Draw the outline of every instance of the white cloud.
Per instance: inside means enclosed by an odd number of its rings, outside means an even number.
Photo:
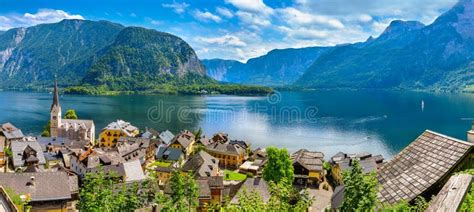
[[[240,11],[239,10],[236,14],[243,23],[253,26],[267,26],[271,25],[271,20],[270,22],[269,18],[263,17],[252,13]]]
[[[189,7],[189,4],[188,4],[184,2],[180,3],[176,2],[174,2],[170,4],[162,4],[162,7],[166,8],[170,8],[174,10],[174,12],[180,14],[184,13],[187,7]]]
[[[45,9],[41,9],[36,13],[24,13],[23,15],[17,14],[12,14],[4,16],[0,16],[0,30],[6,30],[11,28],[20,27],[26,27],[44,23],[53,23],[58,22],[64,19],[78,19],[83,20],[84,18],[83,16],[76,14],[70,14],[62,10]]]
[[[295,8],[288,7],[288,8],[279,9],[278,11],[281,17],[289,24],[294,25],[292,24],[301,25],[310,25],[319,24],[329,26],[335,28],[340,29],[344,28],[344,26],[340,20],[326,16],[319,15],[315,15],[308,13],[303,12]]]
[[[226,2],[231,4],[240,10],[248,12],[256,13],[260,13],[268,15],[269,14],[273,13],[273,9],[272,8],[267,6],[263,1],[264,0],[226,0]]]
[[[130,16],[132,17],[136,17],[138,16],[134,13],[130,13]]]
[[[369,22],[373,20],[372,16],[371,16],[367,14],[362,14],[358,16],[358,20],[361,22]]]
[[[201,37],[197,38],[198,40],[208,44],[216,44],[220,45],[225,46],[242,47],[247,45],[246,43],[241,40],[240,39],[239,37],[231,35],[223,35],[225,36],[217,37]]]
[[[302,28],[297,28],[295,29],[283,26],[279,26],[278,29],[283,32],[288,36],[293,37],[291,38],[302,39],[307,40],[307,39],[311,40],[312,39],[319,39],[327,37],[330,34],[326,31],[318,30],[314,29]]]
[[[229,10],[229,9],[221,7],[217,7],[216,10],[216,12],[220,14],[222,16],[228,18],[232,18],[234,16],[232,12],[232,11]]]
[[[207,11],[203,12],[199,10],[196,10],[193,14],[194,17],[201,21],[207,22],[207,21],[211,20],[217,23],[221,22],[223,20],[220,17],[212,13]]]

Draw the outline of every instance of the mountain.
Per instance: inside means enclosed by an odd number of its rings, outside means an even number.
[[[205,77],[205,70],[194,51],[185,41],[175,36],[170,34],[142,28],[138,27],[128,27],[120,31],[116,37],[114,42],[102,49],[84,63],[91,65],[84,79],[84,83],[95,84],[106,84],[111,85],[115,83],[124,82],[128,84],[132,82],[136,83],[140,83],[161,80],[166,75],[181,77],[190,74],[197,76]]]
[[[387,29],[376,39],[370,39],[365,42],[335,47],[323,54],[310,66],[301,78],[294,85],[312,88],[359,88],[422,89],[460,91],[474,83],[474,77],[472,69],[474,62],[474,0],[461,0],[458,4],[435,20],[432,24],[426,26],[417,22],[393,21]]]
[[[92,85],[107,85],[113,87],[121,87],[125,83],[127,88],[133,88],[132,82],[155,83],[164,83],[168,80],[178,80],[192,74],[192,79],[203,78],[207,81],[213,81],[205,78],[205,70],[194,51],[187,43],[178,37],[170,34],[137,27],[127,27],[106,21],[68,20],[64,20],[58,23],[43,24],[27,28],[20,28],[12,29],[0,34],[0,77],[3,87],[41,87],[51,85],[56,75],[61,85],[75,85],[85,83]]]
[[[329,49],[325,47],[307,47],[309,48],[289,49],[279,49],[273,50],[262,56],[250,59],[245,63],[241,63],[237,61],[216,59],[208,60],[203,60],[203,63],[207,69],[208,75],[220,81],[235,83],[261,85],[287,85],[291,84],[298,79],[311,64],[323,53]]]

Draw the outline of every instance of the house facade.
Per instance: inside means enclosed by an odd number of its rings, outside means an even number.
[[[237,168],[244,162],[246,154],[246,150],[241,147],[238,145],[233,145],[229,143],[224,143],[216,142],[207,146],[206,146],[205,150],[211,155],[219,160],[219,164],[223,167],[228,168]]]
[[[293,162],[294,174],[295,179],[295,183],[302,185],[317,185],[324,181],[325,174],[325,170],[323,168],[323,162],[324,154],[321,152],[315,152],[309,151],[305,149],[301,149],[291,155],[291,158]]]
[[[116,121],[111,123],[106,126],[101,132],[99,136],[99,143],[100,147],[103,147],[112,148],[116,146],[118,142],[121,137],[136,137],[139,133],[139,129],[128,122],[126,122],[122,120],[118,120]]]

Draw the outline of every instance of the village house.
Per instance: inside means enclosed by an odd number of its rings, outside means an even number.
[[[218,176],[219,174],[219,160],[205,152],[206,151],[200,151],[192,156],[189,160],[185,162],[181,169],[181,171],[188,173],[190,173],[191,172],[194,176],[199,177],[203,177]]]
[[[160,145],[157,150],[156,153],[156,159],[160,161],[166,161],[173,162],[173,163],[177,162],[179,163],[178,166],[182,166],[180,165],[185,162],[185,154],[182,149],[175,148],[164,145]]]
[[[13,167],[16,169],[24,167],[31,165],[36,166],[36,165],[45,166],[46,162],[42,149],[40,145],[37,141],[13,141],[11,144]]]
[[[61,211],[65,212],[72,209],[72,201],[74,201],[73,194],[78,186],[77,178],[72,178],[65,172],[42,172],[38,173],[0,173],[0,184],[3,188],[12,190],[23,198],[29,200],[28,205],[32,206],[31,211]]]
[[[155,139],[153,140],[159,139],[159,137],[160,133],[156,130],[155,129],[146,127],[145,132],[144,132],[139,136],[142,138],[151,139]]]
[[[93,120],[66,119],[62,119],[62,114],[61,107],[59,102],[59,98],[57,82],[55,82],[53,101],[50,111],[50,137],[63,137],[67,138],[71,140],[85,140],[92,144],[95,144],[95,126]]]
[[[323,168],[323,164],[324,154],[321,152],[315,152],[309,151],[305,149],[301,149],[291,155],[291,159],[293,162],[295,183],[301,185],[319,185],[319,183],[323,182],[325,177],[325,171]]]
[[[133,137],[123,137],[119,139],[119,142],[116,148],[119,153],[127,160],[130,160],[134,158],[139,159],[143,167],[151,163],[155,160],[155,154],[160,142],[156,139],[143,138]]]
[[[223,192],[224,188],[223,177],[221,176],[212,176],[210,177],[199,177],[196,181],[199,187],[199,198],[198,196],[199,203],[199,207],[198,207],[201,211],[205,211],[210,204],[215,203],[219,204],[223,202],[224,201],[224,197]]]
[[[263,169],[264,166],[266,162],[266,160],[258,159],[254,160],[250,160],[246,161],[241,165],[239,167],[239,172],[244,173],[250,173],[254,175],[252,176],[261,176]]]
[[[221,143],[227,143],[229,140],[228,134],[221,132],[214,134],[212,138],[210,139],[210,143],[213,144],[218,142]]]
[[[136,137],[139,133],[139,129],[128,122],[126,122],[122,120],[118,120],[109,124],[103,129],[102,130],[99,136],[99,146],[102,147],[106,147],[111,148],[115,147],[117,143],[121,137]]]
[[[196,138],[196,144],[204,146],[210,145],[211,143],[211,139],[209,138],[204,135],[204,136],[199,137],[201,138]]]
[[[381,202],[392,204],[404,201],[412,202],[416,197],[421,196],[429,200],[432,196],[437,194],[453,173],[468,168],[474,168],[474,140],[470,133],[472,130],[468,132],[468,138],[472,139],[467,142],[428,130],[426,130],[414,141],[405,148],[391,160],[386,163],[379,169],[377,177],[381,187],[378,198]]]
[[[154,169],[156,176],[158,180],[158,184],[161,186],[165,185],[171,177],[171,175],[174,170],[174,169],[171,165],[167,165],[165,166],[156,166]]]
[[[102,171],[106,173],[112,173],[119,177],[124,182],[128,182],[144,180],[145,176],[139,160],[134,160],[126,161],[120,154],[115,151],[110,152],[106,152],[99,149],[95,150],[89,148],[88,150],[82,151],[78,154],[73,154],[71,158],[71,170],[78,175],[81,179],[84,178],[87,173]]]
[[[361,166],[363,170],[363,172],[367,174],[372,172],[376,172],[378,168],[380,168],[383,164],[384,159],[382,155],[378,155],[372,156],[373,155],[368,153],[354,154],[348,154],[340,152],[333,156],[329,162],[331,165],[331,175],[334,180],[338,185],[342,185],[342,172],[350,170],[355,159],[359,160]]]
[[[180,133],[181,134],[176,135],[168,145],[168,146],[173,148],[180,149],[185,153],[186,157],[186,158],[193,152],[195,141],[195,137],[193,133],[187,130],[184,131]]]
[[[239,145],[233,145],[227,142],[227,143],[216,142],[214,143],[209,145],[205,147],[205,149],[209,154],[218,159],[221,166],[225,168],[237,168],[244,162],[246,155],[246,150],[244,149]]]
[[[25,137],[21,130],[16,127],[12,124],[8,122],[1,125],[0,132],[0,137],[4,137],[6,143],[4,144],[7,146],[9,146],[12,141],[20,141],[24,139]]]

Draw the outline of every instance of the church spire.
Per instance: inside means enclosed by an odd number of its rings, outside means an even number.
[[[59,98],[58,91],[57,80],[55,80],[54,92],[53,96],[54,94],[53,98],[53,102],[51,106],[51,110],[52,110],[54,106],[58,106],[59,108]]]

